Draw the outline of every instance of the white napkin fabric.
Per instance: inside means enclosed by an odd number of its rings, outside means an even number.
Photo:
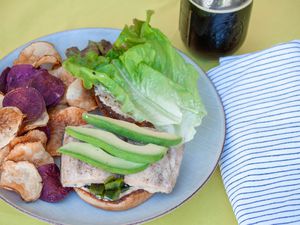
[[[266,50],[239,56],[224,57],[220,59],[220,65],[210,70],[208,76],[214,84],[222,100],[226,116],[226,139],[223,153],[220,162],[221,172],[226,191],[237,219],[240,225],[259,224],[300,224],[300,41],[297,40],[278,45]]]

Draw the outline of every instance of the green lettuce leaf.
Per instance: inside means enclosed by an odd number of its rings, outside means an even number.
[[[91,53],[83,57],[79,55],[70,57],[64,62],[64,66],[71,74],[82,79],[86,88],[101,84],[107,92],[114,96],[121,106],[121,111],[129,115],[138,121],[146,120],[154,124],[158,129],[182,136],[186,142],[192,139],[195,133],[195,128],[201,124],[202,119],[206,114],[205,108],[199,96],[197,86],[198,74],[192,65],[188,64],[172,46],[166,36],[157,29],[151,27],[149,23],[152,11],[147,11],[147,21],[134,20],[134,25],[125,27],[114,44],[112,48],[105,57],[96,55]]]

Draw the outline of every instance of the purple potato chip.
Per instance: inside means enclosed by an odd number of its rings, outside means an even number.
[[[46,109],[44,100],[41,94],[36,89],[29,87],[21,87],[13,90],[12,90],[5,95],[3,101],[3,107],[12,106],[19,108],[22,112],[22,113],[26,115],[25,121],[28,122],[32,122],[39,118]]]
[[[7,81],[7,76],[11,69],[12,68],[8,67],[6,68],[2,71],[2,72],[0,76],[0,91],[4,94],[6,93]]]
[[[42,178],[55,177],[60,177],[60,171],[58,167],[55,163],[49,163],[51,164],[46,164],[38,167],[39,174],[40,174]]]
[[[21,64],[17,65],[14,65],[11,69],[7,75],[7,85],[6,87],[8,92],[16,88],[21,87],[28,87],[30,82],[34,78],[36,73],[38,70],[31,65],[29,64]]]
[[[36,73],[35,79],[32,80],[30,84],[31,87],[35,88],[41,93],[44,98],[47,107],[50,106],[54,106],[58,104],[63,96],[65,91],[65,87],[63,81],[48,73],[49,72],[45,70],[41,70]]]
[[[43,186],[41,194],[40,199],[47,202],[51,202],[51,203],[60,201],[64,199],[72,189],[73,188],[63,187],[60,181],[60,171],[56,164],[52,163],[53,164],[48,164],[38,167],[38,171],[41,176],[43,182]]]

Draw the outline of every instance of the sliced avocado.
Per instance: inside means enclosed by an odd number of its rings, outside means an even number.
[[[122,140],[115,135],[109,132],[102,130],[94,128],[77,127],[69,126],[66,129],[66,133],[73,137],[101,148],[112,155],[129,161],[141,163],[152,163],[159,160],[164,156],[167,151],[167,147],[152,144],[142,145],[136,145],[128,143]]]
[[[82,117],[86,122],[95,126],[116,134],[122,136],[126,137],[132,140],[146,144],[151,143],[168,147],[176,145],[182,143],[182,138],[173,134],[151,130],[147,128],[140,127],[135,124],[124,121],[101,116],[93,114],[89,114],[85,113]]]
[[[75,142],[71,142],[61,147],[58,151],[63,154],[71,156],[91,165],[109,172],[119,174],[131,174],[139,172],[143,170],[148,167],[148,164],[138,163],[128,161],[113,156],[107,153],[101,149],[92,145],[87,143]]]

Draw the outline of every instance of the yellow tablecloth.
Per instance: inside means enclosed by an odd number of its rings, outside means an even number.
[[[181,1],[177,0],[128,0],[124,1],[112,0],[107,1],[101,0],[29,0],[23,1],[19,0],[0,0],[0,59],[17,47],[33,39],[55,32],[71,29],[86,27],[106,27],[123,28],[124,24],[131,23],[132,17],[144,18],[146,9],[155,9],[155,14],[152,21],[152,25],[162,30],[170,39],[174,45],[194,58],[203,69],[207,70],[217,64],[217,60],[206,59],[191,55],[181,42],[178,30],[179,6]],[[246,53],[266,48],[278,43],[300,38],[300,28],[299,24],[300,18],[300,0],[254,0],[254,4],[247,38],[244,44],[236,54]],[[217,169],[206,185],[190,200],[177,209],[166,215],[146,224],[153,225],[179,225],[183,224],[192,225],[232,225],[237,224],[222,183],[219,169]],[[0,225],[41,225],[45,223],[23,214],[0,200]]]

